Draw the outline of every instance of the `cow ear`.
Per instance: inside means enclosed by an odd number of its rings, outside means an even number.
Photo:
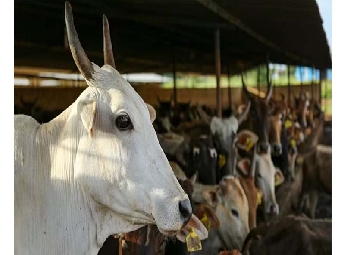
[[[250,159],[246,158],[244,158],[240,160],[237,163],[237,169],[239,173],[245,177],[249,175],[250,167]]]
[[[241,149],[248,151],[256,144],[258,140],[258,136],[254,133],[248,130],[243,130],[237,134],[237,146]]]
[[[156,111],[151,105],[146,103],[149,113],[151,122],[153,122],[156,118]]]
[[[275,177],[275,186],[278,186],[282,184],[285,180],[284,176],[279,168],[276,168]]]
[[[198,176],[198,172],[196,171],[190,179],[192,185],[194,185],[196,181]]]
[[[217,190],[211,189],[207,190],[204,190],[202,193],[203,197],[206,201],[211,207],[216,208],[216,207],[220,201],[219,196]]]
[[[210,222],[210,226],[211,228],[218,229],[220,227],[220,223],[219,219],[215,213],[215,212],[211,207],[207,206],[206,206],[202,209],[204,209],[204,214]]]
[[[78,112],[81,117],[82,122],[84,126],[89,133],[90,137],[92,138],[94,134],[94,123],[96,112],[96,101],[92,100],[82,100],[78,105]]]

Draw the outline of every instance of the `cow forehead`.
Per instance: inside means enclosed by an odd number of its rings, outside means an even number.
[[[227,191],[230,191],[226,194],[229,194],[231,198],[235,198],[233,199],[237,201],[240,199],[240,201],[245,202],[246,202],[246,196],[244,191],[238,179],[239,178],[237,178],[233,176],[225,176],[222,181],[224,182],[226,187]]]
[[[102,93],[103,100],[112,105],[113,107],[127,105],[132,105],[141,111],[143,110],[147,112],[145,103],[139,95],[127,81],[122,77],[118,71],[109,65],[105,65],[101,68],[94,64],[93,63],[94,71],[93,78],[87,81],[88,85],[92,88],[98,89],[98,91],[104,90],[108,90],[108,99],[105,94],[106,93]]]
[[[211,121],[210,127],[212,134],[219,133],[223,135],[229,135],[233,133],[236,133],[238,129],[238,122],[236,117],[234,116],[232,116],[228,118],[221,119],[217,117],[213,117]]]

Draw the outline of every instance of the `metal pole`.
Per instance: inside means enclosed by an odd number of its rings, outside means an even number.
[[[290,65],[288,65],[288,104],[290,108],[291,106],[291,88],[290,73]]]
[[[220,49],[220,42],[219,29],[216,29],[215,32],[215,57],[216,75],[216,84],[217,88],[216,95],[217,115],[220,119],[222,116],[222,106],[221,97],[220,80],[221,68]]]
[[[257,75],[257,89],[260,94],[260,65],[258,66]]]
[[[303,77],[302,66],[300,66],[299,72],[301,76],[301,80],[300,91],[302,94],[303,89],[302,85],[303,87]]]
[[[230,76],[230,65],[228,65],[228,106],[231,111],[232,107],[232,95],[231,91]]]
[[[315,69],[313,66],[312,71],[312,75],[311,90],[311,99],[314,99],[314,73]]]

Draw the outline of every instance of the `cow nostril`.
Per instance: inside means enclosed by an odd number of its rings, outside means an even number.
[[[282,146],[278,144],[274,144],[276,145],[273,145],[273,152],[276,154],[281,154],[282,152]]]
[[[258,145],[259,153],[267,153],[268,151],[269,145],[266,143],[260,143],[259,147]]]
[[[190,202],[188,199],[186,199],[179,202],[179,210],[183,218],[184,224],[188,224],[187,223],[192,215],[192,210]]]

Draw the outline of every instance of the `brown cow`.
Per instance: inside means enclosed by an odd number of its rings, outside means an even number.
[[[297,162],[296,165],[295,171],[294,180],[288,180],[286,181],[281,185],[276,188],[276,198],[279,205],[280,211],[279,215],[278,216],[278,220],[282,219],[292,214],[297,214],[297,211],[299,203],[299,199],[301,195],[302,189],[303,175],[302,166],[301,164]]]
[[[258,147],[258,153],[269,153],[270,149],[269,140],[269,133],[270,125],[269,114],[270,112],[269,101],[272,94],[272,86],[271,82],[268,83],[268,87],[266,95],[264,99],[249,92],[245,84],[243,79],[243,75],[241,75],[242,81],[242,88],[245,96],[251,103],[251,105],[247,119],[243,121],[243,123],[239,126],[239,130],[247,129],[252,131],[259,136]]]
[[[305,142],[299,145],[299,155],[296,161],[295,174],[294,181],[288,181],[276,189],[276,195],[277,201],[281,210],[279,217],[280,219],[291,214],[301,214],[303,203],[307,201],[306,208],[306,213],[309,217],[314,218],[319,192],[325,192],[331,195],[332,185],[332,151],[331,147],[316,144],[322,132],[323,124],[323,120],[321,119]]]
[[[307,201],[306,213],[309,217],[314,218],[315,216],[315,211],[318,199],[319,192],[323,191],[329,194],[333,193],[332,192],[332,147],[318,144],[323,131],[324,117],[323,113],[322,113],[317,124],[311,134],[306,140],[298,149],[302,155],[303,159],[302,167],[303,175],[302,194],[299,209],[301,209],[304,201]]]
[[[317,255],[332,254],[332,220],[312,220],[304,217],[289,216],[276,223],[264,224],[259,226],[251,231],[248,235],[243,245],[242,254],[247,254],[254,255],[258,254],[263,255],[275,254],[284,255]]]

